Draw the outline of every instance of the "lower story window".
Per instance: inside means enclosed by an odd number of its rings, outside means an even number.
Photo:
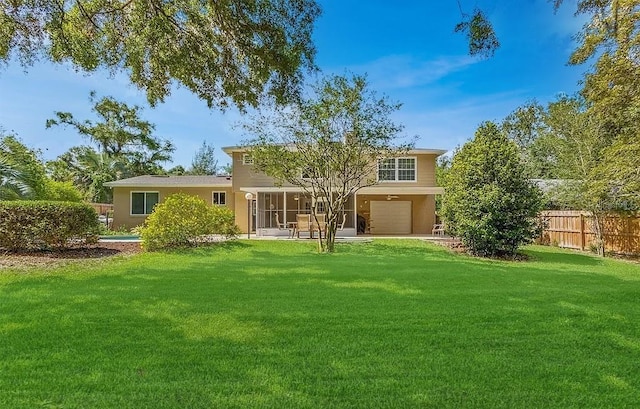
[[[226,192],[213,192],[212,195],[212,203],[215,205],[226,205]]]
[[[153,210],[154,206],[158,203],[159,199],[159,192],[131,192],[131,214],[136,215],[146,215],[150,214]]]

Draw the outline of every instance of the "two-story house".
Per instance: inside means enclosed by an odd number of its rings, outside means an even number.
[[[113,226],[117,228],[124,226],[128,228],[141,224],[146,216],[151,213],[154,205],[173,193],[182,192],[199,196],[212,205],[226,205],[234,211],[237,225],[245,232],[249,229],[259,236],[287,235],[288,231],[279,229],[277,221],[284,224],[296,220],[296,214],[310,212],[314,203],[321,213],[322,200],[308,197],[297,186],[276,186],[273,179],[262,173],[254,172],[251,157],[243,147],[227,147],[222,150],[232,158],[232,177],[210,176],[142,176],[106,183],[113,188],[114,206]],[[358,234],[391,235],[430,234],[435,221],[435,195],[443,193],[443,189],[435,184],[436,158],[446,151],[433,149],[412,149],[406,156],[382,161],[379,165],[376,185],[360,189],[348,202],[344,210],[346,216],[343,230],[338,232],[338,236],[354,236]]]

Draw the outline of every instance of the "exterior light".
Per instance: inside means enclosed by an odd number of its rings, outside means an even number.
[[[247,238],[250,239],[251,225],[251,202],[253,198],[253,194],[249,192],[248,191],[245,195],[245,199],[247,200],[247,227],[248,225],[247,234]]]

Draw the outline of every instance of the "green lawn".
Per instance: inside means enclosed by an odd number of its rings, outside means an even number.
[[[212,248],[174,254],[146,254],[103,262],[92,262],[46,271],[14,272],[0,271],[0,408],[355,408],[636,408],[640,403],[640,265],[541,247],[529,247],[530,262],[485,261],[456,255],[417,240],[380,240],[369,244],[340,244],[336,255],[315,254],[315,243],[274,241],[236,241]]]

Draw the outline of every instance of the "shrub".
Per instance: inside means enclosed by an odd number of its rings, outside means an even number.
[[[194,246],[202,242],[204,237],[208,235],[219,234],[229,237],[237,235],[239,231],[234,222],[233,212],[226,207],[210,206],[202,198],[182,193],[178,193],[167,197],[162,203],[158,204],[147,218],[140,230],[143,247],[147,250],[153,250],[169,248]]]
[[[495,124],[489,122],[481,125],[477,131],[474,139],[463,146],[454,156],[451,168],[445,179],[442,214],[446,221],[448,231],[454,235],[458,236],[471,253],[482,256],[513,256],[520,245],[530,242],[539,235],[538,214],[541,209],[541,192],[526,179],[517,146],[503,135]]]
[[[99,224],[95,210],[89,205],[79,203],[40,201],[9,201],[0,203],[0,247],[11,251],[57,248],[90,244],[98,241]]]
[[[44,199],[51,201],[60,201],[75,202],[77,203],[82,202],[82,193],[70,182],[62,182],[49,179],[45,181],[44,188]]]

